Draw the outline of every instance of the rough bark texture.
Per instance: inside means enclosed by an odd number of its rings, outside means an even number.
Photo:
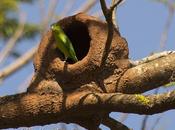
[[[107,112],[114,111],[131,113],[144,114],[153,114],[161,112],[175,108],[175,91],[167,93],[158,95],[152,95],[144,97],[150,101],[146,103],[142,102],[138,96],[131,94],[112,93],[110,94],[99,93],[85,92],[78,92],[70,94],[65,95],[61,94],[52,94],[54,93],[46,94],[40,94],[36,93],[30,94],[25,93],[12,96],[7,96],[0,99],[0,129],[13,127],[14,128],[21,126],[26,126],[43,125],[47,124],[60,122],[60,121],[68,123],[77,123],[87,128],[93,126],[94,121],[100,117]]]
[[[142,93],[149,90],[159,87],[168,83],[171,81],[171,76],[173,75],[175,68],[175,54],[171,54],[171,55],[157,59],[152,61],[147,64],[142,64],[133,68],[128,69],[122,77],[118,83],[117,92],[128,93]]]
[[[119,32],[115,28],[110,52],[104,65],[101,65],[103,53],[106,41],[107,31],[107,24],[93,17],[81,13],[63,19],[58,22],[72,42],[78,57],[79,61],[73,65],[71,61],[63,62],[64,57],[55,47],[52,31],[47,32],[42,39],[38,50],[35,56],[34,61],[35,74],[26,93],[8,96],[0,98],[0,129],[6,128],[26,126],[42,125],[59,122],[72,123],[77,123],[86,128],[92,130],[97,130],[101,122],[106,125],[110,125],[109,128],[116,129],[121,128],[130,130],[127,127],[114,120],[106,118],[111,111],[121,112],[143,114],[152,114],[161,112],[175,108],[175,91],[159,95],[141,96],[143,95],[133,94],[147,91],[169,82],[172,74],[175,69],[175,53],[132,68],[128,59],[128,48],[126,40],[120,36]],[[123,94],[125,93],[133,93],[131,94]]]

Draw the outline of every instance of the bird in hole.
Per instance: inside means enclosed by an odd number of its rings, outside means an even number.
[[[69,57],[73,62],[77,62],[78,61],[74,48],[72,43],[68,37],[64,32],[60,26],[61,25],[59,25],[56,23],[55,23],[51,25],[51,29],[52,29],[55,40],[56,46],[64,55],[64,59],[65,57],[64,61],[66,61]]]

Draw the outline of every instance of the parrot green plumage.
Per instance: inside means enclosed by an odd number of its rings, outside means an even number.
[[[170,83],[163,85],[166,87],[170,87],[175,86],[175,82],[170,82]]]
[[[55,23],[56,24],[52,24],[51,26],[51,30],[52,29],[56,44],[56,48],[57,46],[59,50],[64,54],[65,60],[66,62],[67,58],[70,58],[71,59],[75,62],[79,61],[78,60],[76,56],[76,55],[75,51],[71,42],[62,29],[59,25]]]

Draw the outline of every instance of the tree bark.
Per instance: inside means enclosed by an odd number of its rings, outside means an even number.
[[[60,94],[49,94],[23,93],[21,94],[8,96],[0,98],[0,129],[9,128],[15,128],[25,126],[43,125],[47,124],[60,122],[73,123],[78,123],[83,126],[86,124],[83,121],[83,119],[93,119],[92,117],[98,113],[114,111],[119,112],[133,113],[140,114],[149,114],[149,115],[158,113],[166,111],[175,108],[175,91],[173,91],[168,93],[156,95],[152,95],[144,97],[149,101],[147,103],[143,102],[138,96],[131,94],[113,93],[109,94],[86,92],[78,92],[71,94],[66,95]]]

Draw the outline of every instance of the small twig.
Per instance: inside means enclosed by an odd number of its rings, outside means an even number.
[[[160,119],[161,119],[163,115],[161,114],[156,120],[154,124],[151,129],[151,130],[155,130],[155,129],[157,125],[160,121]]]
[[[147,130],[146,127],[147,122],[149,117],[148,115],[145,115],[141,124],[141,130]]]
[[[102,124],[106,125],[108,127],[112,130],[132,130],[128,128],[128,127],[114,119],[108,116],[109,117],[105,117],[102,121]]]
[[[116,11],[117,11],[115,7],[113,12],[112,16],[113,15],[112,19],[113,23],[118,30],[117,18],[116,15]],[[101,12],[101,10],[98,10],[94,12],[93,11],[92,15],[99,18],[103,15]],[[125,1],[126,0],[123,0],[119,5],[123,4]],[[117,0],[112,0],[115,1],[116,1]],[[114,3],[113,1],[112,5]],[[116,3],[117,2],[115,2],[115,3]]]
[[[43,27],[42,34],[43,35],[48,26],[49,23],[54,15],[55,10],[57,6],[58,0],[54,0],[50,1],[48,12],[48,14],[44,19],[42,23],[42,27],[41,25],[42,29]]]
[[[174,14],[174,8],[171,2],[168,2],[168,6],[169,12],[168,17],[165,24],[164,29],[161,35],[160,46],[160,50],[163,50],[165,47],[166,41],[167,43],[168,36],[168,32],[172,23]]]
[[[77,12],[74,13],[82,12],[87,13],[97,2],[97,0],[89,0],[81,6],[82,7],[75,11]]]
[[[9,40],[6,44],[6,45],[2,51],[0,53],[0,63],[1,65],[6,58],[7,56],[8,58],[8,56],[11,52],[15,45],[18,39],[22,36],[24,28],[26,17],[24,13],[22,13],[20,14],[19,23],[20,23],[15,33],[14,34]]]
[[[117,8],[114,8],[114,10],[112,14],[112,19],[113,23],[117,29],[118,31],[119,29],[117,18]],[[112,5],[116,5],[114,4],[117,3],[117,0],[112,0]],[[122,2],[123,4],[125,0],[122,0],[120,3],[121,6]]]
[[[106,42],[105,47],[103,54],[102,61],[101,65],[103,65],[106,60],[108,56],[108,55],[111,45],[113,37],[114,25],[113,27],[112,15],[115,7],[122,2],[122,0],[118,0],[116,3],[112,4],[110,8],[107,7],[105,0],[100,0],[101,8],[107,22],[108,26],[108,33]]]
[[[114,0],[114,1],[111,6],[110,9],[112,11],[124,0]]]
[[[100,0],[101,8],[105,18],[106,18],[107,23],[108,22],[108,18],[107,18],[109,10],[107,7],[105,0]]]
[[[31,49],[22,56],[20,57],[11,64],[2,70],[0,72],[0,79],[6,78],[7,77],[11,74],[15,72],[30,61],[33,57],[37,49],[37,47],[35,47]]]
[[[113,23],[116,27],[118,29],[117,19],[116,14],[117,8],[114,8],[114,10],[112,14],[112,19]],[[112,0],[112,4],[114,5],[115,4],[117,0]]]
[[[128,117],[129,114],[127,113],[122,113],[122,114],[119,119],[118,121],[120,122],[124,122]]]
[[[164,57],[171,54],[175,53],[175,51],[162,51],[164,52],[155,53],[150,56],[144,58],[140,60],[132,61],[129,62],[132,64],[132,66],[136,66],[141,64],[149,62],[159,58]]]
[[[76,2],[76,0],[70,0],[72,1],[67,1],[67,2],[62,11],[60,14],[60,18],[66,17],[64,16],[67,15],[71,10]]]
[[[43,0],[39,0],[38,3],[39,1],[38,6],[40,17],[41,18],[40,21],[41,19],[40,23],[42,23],[43,22],[45,17],[46,11]]]

